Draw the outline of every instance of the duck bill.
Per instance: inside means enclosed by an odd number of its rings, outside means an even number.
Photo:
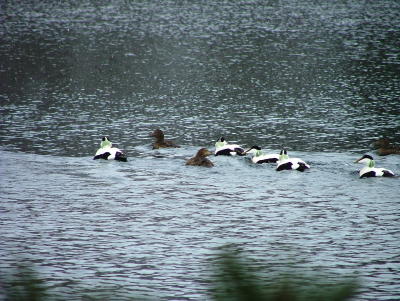
[[[253,149],[251,148],[247,150],[246,149],[243,153],[242,151],[242,154],[245,155],[250,151]]]
[[[356,160],[355,159],[354,163],[359,163],[359,161],[363,158],[360,158]]]

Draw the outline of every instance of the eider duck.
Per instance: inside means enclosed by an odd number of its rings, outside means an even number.
[[[93,159],[95,160],[97,159],[114,160],[126,162],[127,161],[127,157],[122,150],[112,146],[112,143],[107,136],[104,136],[100,144],[100,148],[97,151]]]
[[[224,137],[221,137],[215,144],[215,156],[221,155],[230,156],[241,155],[241,156],[245,155],[244,149],[240,146],[236,144],[228,144]]]
[[[383,168],[376,168],[375,166],[375,162],[372,156],[365,154],[359,159],[354,162],[357,163],[364,163],[367,165],[361,169],[359,173],[360,177],[360,178],[369,177],[393,177],[395,174],[390,170]]]
[[[264,163],[276,163],[279,159],[279,154],[263,154],[263,153],[260,147],[256,145],[255,145],[250,148],[250,149],[245,151],[246,155],[248,153],[253,154],[253,157],[251,159],[253,163],[261,164]]]
[[[278,171],[287,170],[297,170],[302,172],[305,170],[310,168],[310,166],[302,160],[298,158],[289,158],[285,149],[282,149],[280,153],[279,159],[277,163],[278,163],[276,170]]]
[[[197,166],[212,167],[215,165],[207,158],[205,158],[213,153],[211,152],[205,148],[201,148],[197,153],[197,154],[186,162],[186,165]]]
[[[166,148],[178,148],[181,146],[176,145],[173,141],[164,139],[164,133],[162,130],[158,129],[157,129],[149,136],[155,137],[156,141],[152,144],[153,149]]]
[[[372,146],[376,149],[376,153],[381,156],[384,156],[392,154],[400,154],[400,146],[394,145],[392,144],[388,138],[381,138],[372,143]]]

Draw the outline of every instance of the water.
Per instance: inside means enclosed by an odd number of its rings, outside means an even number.
[[[374,139],[386,136],[399,143],[400,109],[399,35],[400,5],[396,2],[332,1],[327,4],[309,1],[229,1],[218,3],[176,1],[162,4],[125,1],[50,3],[31,1],[27,3],[5,3],[0,5],[0,141],[1,203],[0,208],[1,268],[13,267],[20,258],[32,261],[56,292],[71,294],[78,287],[89,292],[115,289],[115,295],[122,299],[133,292],[163,300],[205,300],[211,259],[221,245],[235,242],[253,257],[279,265],[288,257],[301,258],[301,268],[310,271],[328,270],[334,276],[355,274],[363,281],[359,300],[395,300],[400,298],[398,241],[399,237],[399,179],[358,179],[357,165],[352,162],[366,152],[375,156],[379,165],[400,173],[400,156],[377,157],[369,145]],[[313,167],[307,173],[275,172],[273,166],[254,166],[245,158],[211,157],[216,167],[207,169],[184,166],[184,162],[201,147],[213,148],[214,142],[221,136],[245,146],[257,144],[274,152],[286,146],[290,155],[301,157]],[[92,161],[101,136],[106,134],[128,153],[128,163]],[[149,133],[158,126],[183,147],[173,150],[151,150]]]

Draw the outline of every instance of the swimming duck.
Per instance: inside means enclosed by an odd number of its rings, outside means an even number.
[[[282,149],[280,153],[279,159],[277,163],[278,163],[276,170],[278,171],[287,170],[297,170],[302,172],[305,170],[310,168],[310,166],[302,160],[298,158],[289,158],[285,149]]]
[[[152,144],[153,148],[153,149],[166,148],[178,148],[181,146],[176,145],[173,141],[164,139],[164,132],[161,130],[160,129],[156,129],[150,136],[155,137],[156,141]]]
[[[228,144],[224,137],[221,137],[215,144],[216,149],[215,152],[215,156],[221,155],[230,156],[241,155],[241,156],[245,155],[244,149],[240,146],[236,144]]]
[[[250,149],[245,151],[246,154],[249,153],[253,154],[252,161],[254,163],[260,164],[265,163],[276,163],[279,159],[279,154],[263,154],[263,153],[260,147],[256,145],[255,145],[250,148]]]
[[[93,159],[95,160],[97,159],[114,160],[126,162],[127,161],[127,157],[122,150],[119,149],[115,147],[113,147],[112,143],[107,136],[104,136],[100,144],[100,148],[97,151]]]
[[[400,146],[394,145],[392,144],[388,138],[380,138],[372,143],[372,145],[376,150],[377,154],[381,156],[384,156],[392,154],[400,154]]]
[[[376,168],[375,166],[375,162],[372,156],[365,154],[359,159],[354,162],[359,163],[366,163],[366,166],[361,169],[359,173],[360,177],[360,178],[369,177],[390,177],[394,176],[394,173],[390,170],[383,168]]]
[[[197,166],[212,167],[215,165],[207,158],[205,158],[213,153],[211,152],[205,148],[201,148],[197,153],[197,154],[186,162],[186,165]]]

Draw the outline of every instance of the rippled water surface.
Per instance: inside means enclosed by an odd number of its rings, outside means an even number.
[[[357,300],[400,300],[400,256],[399,178],[359,180],[354,160],[367,152],[375,156],[379,165],[400,173],[400,156],[378,157],[370,147],[372,140],[385,136],[400,143],[400,4],[396,1],[293,1],[172,1],[168,2],[116,1],[70,1],[66,3],[35,1],[0,4],[0,268],[7,269],[21,259],[31,261],[57,294],[70,294],[78,287],[93,293],[112,289],[120,300],[134,293],[160,300],[206,300],[211,259],[221,245],[232,243],[239,245],[254,258],[280,265],[289,257],[299,258],[301,270],[328,271],[333,278],[343,275],[356,275],[363,283]],[[211,157],[216,167],[209,169],[187,167],[183,163],[201,147],[214,148],[214,143],[221,135],[244,146],[259,145],[275,153],[284,145],[291,155],[303,158],[313,167],[307,172],[276,172],[273,165],[255,166],[246,158]],[[128,153],[128,162],[102,162],[91,160],[103,135],[107,135]],[[151,150],[149,133],[158,127],[183,147],[177,150]]]

